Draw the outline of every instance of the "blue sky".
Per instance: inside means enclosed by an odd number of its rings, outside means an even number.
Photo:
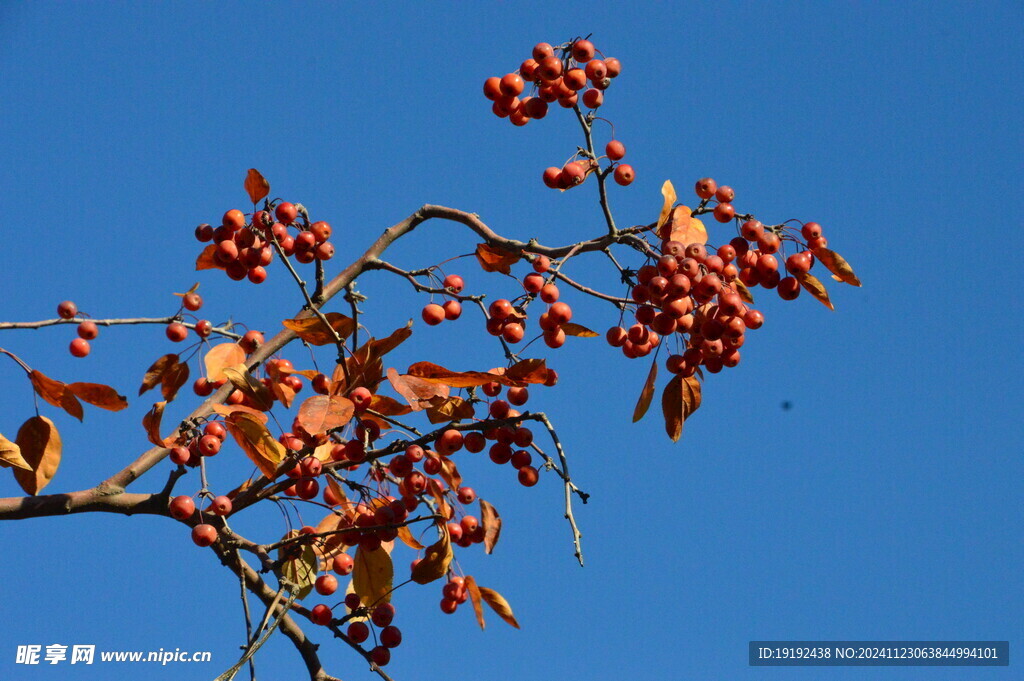
[[[1021,274],[1013,256],[1022,173],[1020,3],[889,3],[521,4],[57,3],[0,4],[0,148],[6,242],[0,256],[3,320],[47,319],[65,297],[98,317],[173,314],[177,292],[201,280],[209,317],[272,330],[299,306],[278,265],[263,287],[239,286],[218,274],[194,273],[194,225],[246,204],[240,184],[248,167],[261,168],[278,195],[301,202],[336,228],[339,259],[360,252],[381,231],[428,201],[474,211],[500,233],[554,244],[586,238],[603,229],[592,186],[561,194],[542,187],[541,170],[564,161],[579,142],[575,121],[561,110],[520,130],[494,118],[479,90],[485,78],[515,69],[535,43],[586,34],[624,66],[601,112],[613,121],[638,177],[630,188],[612,187],[611,203],[621,225],[653,221],[665,178],[688,200],[693,180],[709,175],[737,189],[736,205],[768,220],[817,219],[866,284],[861,290],[832,284],[834,314],[805,296],[790,304],[762,293],[766,325],[748,338],[741,367],[708,378],[702,407],[675,446],[666,440],[656,410],[637,426],[629,418],[649,364],[625,359],[598,340],[573,342],[548,357],[562,381],[530,402],[553,417],[591,504],[577,510],[588,566],[577,567],[561,512],[561,489],[549,475],[529,491],[492,464],[464,463],[463,475],[502,512],[506,527],[494,556],[468,551],[462,567],[509,598],[524,629],[515,632],[495,619],[482,634],[466,609],[449,618],[438,611],[439,588],[403,589],[396,598],[405,639],[388,669],[397,680],[472,674],[542,680],[563,677],[898,679],[1022,678],[1016,667],[970,670],[952,668],[751,670],[745,660],[751,639],[922,640],[1023,640],[1021,578]],[[108,668],[23,668],[12,664],[17,643],[96,643],[101,649],[210,649],[214,664],[143,670],[154,679],[210,679],[232,663],[243,631],[235,581],[167,519],[81,516],[0,525],[5,558],[0,678],[26,680],[111,678]],[[158,327],[104,330],[85,361],[67,356],[70,327],[0,335],[0,345],[62,380],[106,380],[130,396],[149,362],[172,349]],[[139,421],[150,403],[144,396],[122,415],[90,410],[83,425],[51,412],[64,437],[66,457],[48,492],[92,486],[147,446]],[[501,360],[476,318],[424,330],[392,358],[399,370],[420,359],[467,368],[489,368]],[[416,316],[424,301],[397,280],[373,274],[360,279],[370,325],[382,334]],[[475,241],[458,226],[430,223],[388,256],[399,266],[421,267],[472,249]],[[0,431],[11,437],[32,408],[20,369],[0,363]],[[329,671],[346,679],[372,678],[359,660],[309,627]],[[283,638],[256,658],[264,679],[302,673],[299,657]],[[602,331],[618,317],[608,305],[570,295],[578,320]],[[615,273],[598,257],[579,257],[569,274],[611,289]],[[468,288],[498,295],[509,285],[463,260]],[[220,457],[213,484],[227,487],[248,473],[244,462]],[[238,523],[253,535],[280,533],[279,516],[256,513]],[[155,470],[137,489],[157,489],[166,474]],[[11,479],[0,476],[0,497],[20,492]]]

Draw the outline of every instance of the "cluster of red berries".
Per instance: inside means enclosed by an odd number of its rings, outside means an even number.
[[[98,327],[92,320],[83,320],[77,327],[78,338],[73,339],[69,346],[69,351],[72,356],[82,358],[88,355],[91,350],[89,341],[94,340],[98,335]],[[80,314],[76,304],[71,301],[62,301],[57,308],[58,316],[62,319],[71,320]]]
[[[528,295],[538,297],[550,306],[538,317],[538,324],[542,331],[544,342],[553,349],[561,347],[565,343],[566,333],[561,327],[572,319],[572,309],[567,303],[559,301],[560,291],[554,283],[546,282],[543,275],[550,269],[550,259],[545,256],[537,256],[533,261],[533,272],[524,277],[522,284]],[[489,305],[486,329],[489,334],[502,337],[507,343],[518,343],[524,338],[526,317],[508,299],[497,299]]]
[[[493,101],[492,110],[497,117],[509,119],[514,125],[523,126],[531,120],[544,118],[548,110],[548,104],[557,101],[563,108],[572,108],[581,101],[586,108],[595,109],[603,104],[604,92],[622,69],[618,58],[596,59],[597,50],[589,40],[581,39],[570,44],[554,47],[547,43],[539,43],[532,49],[532,57],[523,61],[518,71],[500,77],[489,77],[484,84],[484,96]],[[520,99],[528,84],[532,83],[531,94]],[[587,87],[589,81],[590,86],[580,99],[579,92]]]
[[[334,247],[329,240],[333,228],[325,221],[310,222],[303,212],[301,225],[297,223],[301,213],[296,205],[288,202],[280,202],[270,211],[271,206],[267,203],[267,209],[253,212],[251,223],[247,223],[246,214],[236,208],[225,212],[221,226],[214,228],[208,224],[199,225],[194,232],[200,242],[213,242],[212,258],[234,280],[248,279],[255,284],[263,283],[267,276],[266,267],[273,262],[275,240],[285,257],[294,257],[297,262],[305,264],[315,260],[326,261],[334,257]],[[293,237],[290,229],[299,230]]]
[[[362,611],[368,614],[370,623],[379,629],[376,638],[378,644],[369,651],[370,659],[379,666],[386,666],[391,661],[391,651],[402,643],[402,634],[400,629],[392,624],[396,608],[390,603],[379,603],[371,609],[362,607],[358,595],[351,593],[344,598],[345,607],[351,612]],[[350,623],[346,631],[347,639],[356,644],[361,644],[369,638],[371,630],[366,621],[358,620]],[[327,626],[333,619],[333,610],[325,604],[319,604],[311,610],[311,620],[316,624]],[[326,575],[317,580],[317,584],[326,577],[336,581],[331,575]],[[317,586],[317,591],[323,595],[330,595],[325,593]]]
[[[811,250],[802,250],[789,256],[785,261],[787,270],[794,276],[781,277],[776,256],[785,240],[800,243],[795,237],[786,233],[786,228],[768,228],[752,217],[741,224],[740,235],[715,250],[702,243],[683,244],[672,240],[663,242],[660,257],[655,264],[644,265],[637,273],[638,284],[631,290],[631,297],[638,305],[635,315],[636,323],[629,327],[616,326],[607,330],[606,339],[611,346],[621,348],[625,356],[632,358],[647,356],[670,334],[678,333],[685,338],[685,352],[669,356],[665,364],[671,373],[692,376],[701,365],[711,374],[738,365],[746,330],[760,328],[764,320],[763,313],[747,306],[741,294],[742,288],[760,285],[766,288],[776,288],[783,299],[792,300],[798,296],[801,286],[797,277],[808,272],[815,262]],[[713,179],[705,178],[696,182],[696,193],[703,200],[717,199],[714,213],[717,220],[726,223],[736,218],[731,202],[735,195],[729,186],[718,187]],[[824,247],[820,225],[810,222],[803,225],[802,234],[814,248]]]
[[[495,115],[509,119],[514,125],[524,126],[532,119],[540,119],[546,116],[549,103],[557,101],[563,108],[575,108],[580,104],[594,111],[603,104],[605,92],[614,78],[621,73],[621,64],[617,58],[596,58],[598,51],[592,42],[585,38],[555,47],[547,43],[539,43],[533,48],[532,57],[523,61],[517,72],[511,72],[502,77],[489,77],[483,87],[485,97],[493,102],[492,110]],[[548,167],[541,177],[547,187],[565,190],[581,184],[591,172],[599,170],[596,160],[580,160],[572,159],[560,167]],[[619,164],[614,167],[613,178],[619,185],[630,185],[636,177],[633,168],[627,164]],[[625,155],[625,147],[622,142],[613,139],[606,144],[605,153],[610,161],[618,163]],[[520,99],[526,89],[531,83],[530,94]]]
[[[462,312],[462,306],[459,300],[452,298],[441,304],[429,303],[423,309],[421,315],[424,322],[429,325],[434,326],[446,320],[453,321],[459,318]],[[455,294],[461,293],[464,287],[464,281],[461,276],[454,274],[449,274],[444,279],[442,283],[443,288]]]
[[[465,444],[468,451],[476,453],[483,450],[488,440],[493,441],[488,450],[490,460],[499,465],[509,464],[517,470],[519,483],[526,487],[533,487],[539,480],[539,471],[532,465],[532,455],[527,449],[533,442],[533,434],[529,427],[506,425],[481,432],[471,432],[466,435]],[[528,388],[524,387],[508,387],[505,400],[495,398],[489,405],[489,416],[500,419],[518,416],[519,412],[510,407],[525,405],[529,398]],[[487,397],[496,398],[501,395],[502,385],[496,382],[483,385],[482,390]],[[557,380],[557,375],[549,369],[549,384],[553,385]]]

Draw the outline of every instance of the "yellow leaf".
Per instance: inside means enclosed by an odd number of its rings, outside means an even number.
[[[794,275],[795,277],[804,289],[805,289],[813,296],[831,310],[835,309],[822,282],[812,275],[808,273]]]
[[[487,603],[505,622],[518,629],[521,628],[514,616],[510,605],[499,593],[491,589],[479,587],[480,594],[483,601]]]
[[[270,409],[273,403],[273,395],[264,383],[252,376],[244,363],[223,369],[224,374],[233,385],[243,394],[249,397],[259,409]]]
[[[227,367],[237,366],[245,361],[245,351],[236,343],[229,342],[216,345],[205,355],[206,376],[208,381],[216,382],[227,378],[223,371]]]
[[[292,583],[294,589],[288,588],[300,601],[312,591],[316,579],[319,563],[311,545],[303,545],[300,557],[284,559],[288,550],[294,548],[294,544],[278,547],[278,558],[284,560],[280,568],[281,576]],[[293,530],[284,538],[291,538],[298,535],[298,530]]]
[[[661,192],[664,198],[663,204],[657,225],[659,229],[667,220],[672,212],[672,208],[677,199],[677,194],[670,180],[666,180],[662,187]]]
[[[284,459],[286,452],[284,446],[273,437],[264,424],[250,414],[243,412],[234,412],[225,418],[225,426],[245,453],[259,468],[267,478],[273,478],[277,466]]]
[[[481,510],[481,525],[484,530],[484,543],[485,551],[488,555],[493,552],[494,547],[497,543],[501,533],[502,522],[499,514],[493,505],[481,498],[479,501]]]
[[[393,579],[393,564],[389,553],[383,546],[371,551],[364,550],[361,546],[357,548],[354,555],[354,566],[352,574],[352,584],[354,592],[359,595],[361,603],[365,606],[377,603],[390,601],[390,595]]]
[[[599,334],[584,326],[572,322],[568,322],[561,325],[561,329],[566,335],[584,338],[598,337]]]
[[[415,550],[421,550],[425,548],[418,540],[416,540],[408,526],[402,526],[398,528],[398,538],[402,540],[406,545]]]
[[[0,433],[0,467],[14,467],[32,471],[32,466],[22,457],[20,445],[10,441]]]
[[[826,248],[820,248],[813,251],[814,255],[842,282],[859,287],[862,285],[860,281],[849,264],[842,256],[835,252]]]

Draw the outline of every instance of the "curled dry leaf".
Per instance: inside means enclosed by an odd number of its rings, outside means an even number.
[[[247,406],[241,405],[235,405],[215,404],[210,406],[214,412],[224,416],[228,416],[234,413],[239,412],[245,413],[255,418],[265,425],[268,421],[268,416],[263,412]]]
[[[485,627],[484,615],[482,605],[482,600],[480,590],[474,578],[470,575],[465,575],[464,582],[470,598],[477,621],[482,631]]]
[[[833,274],[839,281],[855,286],[860,287],[862,284],[847,261],[841,255],[827,248],[820,248],[813,251],[814,254]]]
[[[256,168],[250,168],[244,182],[244,188],[248,194],[253,204],[257,203],[268,195],[270,190],[269,183]]]
[[[17,482],[27,494],[36,495],[51,481],[60,464],[62,452],[62,443],[58,430],[51,420],[42,416],[34,416],[25,421],[18,431],[15,441],[25,462],[29,465],[30,469],[14,468],[12,471]]]
[[[293,546],[286,545],[278,548],[278,559],[283,561],[280,567],[280,576],[289,581],[294,588],[287,589],[299,599],[303,599],[312,591],[318,570],[319,564],[317,557],[312,547],[308,545],[303,546],[300,557],[285,559],[286,551]],[[298,535],[297,530],[292,530],[283,539],[289,539]]]
[[[304,429],[311,435],[318,435],[343,426],[351,420],[354,413],[354,405],[352,401],[339,395],[315,395],[305,400],[300,407],[297,419]]]
[[[477,245],[476,253],[476,257],[482,269],[486,272],[499,272],[507,275],[511,273],[511,266],[520,260],[522,254],[515,252],[511,252],[483,243]]]
[[[77,382],[68,385],[67,389],[80,399],[94,406],[115,412],[127,408],[128,403],[125,397],[119,394],[112,387],[101,384]]]
[[[438,506],[438,514],[446,518],[452,517],[452,508],[448,502],[443,489],[438,481],[434,477],[428,478],[427,489],[434,498]]]
[[[505,622],[518,629],[520,626],[514,616],[511,607],[505,598],[495,591],[491,589],[483,587],[479,587],[480,595],[483,601],[487,603]]]
[[[677,199],[677,195],[673,185],[670,180],[666,180],[663,184],[661,191],[664,200],[657,225],[659,230],[666,222],[671,214],[672,208]]]
[[[831,310],[835,309],[822,282],[812,275],[808,273],[796,274],[795,276],[801,286],[809,292],[814,297]]]
[[[503,375],[505,379],[515,383],[505,383],[505,385],[524,384],[539,384],[543,383],[547,380],[549,372],[544,359],[525,359],[517,362],[511,367],[504,371]],[[561,326],[564,330],[568,324]]]
[[[455,396],[443,397],[437,397],[430,399],[426,413],[429,421],[433,424],[469,419],[473,418],[475,412],[472,404],[460,397]]]
[[[485,500],[480,499],[481,517],[481,524],[484,530],[484,542],[485,552],[488,554],[492,553],[495,546],[499,540],[502,523],[500,516],[494,506]]]
[[[181,387],[188,381],[190,371],[187,363],[179,362],[168,368],[161,378],[161,392],[166,401],[172,401],[176,396]]]
[[[166,440],[160,436],[160,431],[162,416],[167,403],[166,401],[161,401],[154,404],[143,418],[142,424],[146,432],[149,442],[159,447],[163,447],[168,446]]]
[[[426,584],[441,578],[446,574],[453,557],[450,537],[446,525],[442,523],[438,525],[440,537],[438,541],[427,548],[424,556],[412,571],[411,580],[420,584]]]
[[[737,278],[728,285],[732,286],[743,301],[749,304],[754,304],[754,300],[752,294],[747,286],[742,281]]]
[[[83,419],[83,408],[73,393],[67,389],[67,385],[61,381],[53,379],[36,370],[32,370],[29,374],[33,387],[37,394],[50,404],[60,408],[80,421]]]
[[[394,572],[392,560],[388,550],[383,545],[374,551],[367,551],[360,547],[356,549],[353,559],[354,563],[352,575],[352,584],[354,592],[360,597],[360,602],[365,606],[376,603],[390,601]]]
[[[331,491],[341,502],[338,507],[346,518],[351,522],[355,521],[357,516],[354,506],[348,498],[340,484],[332,477],[327,476],[327,484]]]
[[[398,528],[398,538],[402,540],[406,545],[415,550],[422,550],[425,548],[413,535],[410,529],[407,525],[405,525]]]
[[[245,362],[246,355],[244,351],[237,343],[225,342],[214,346],[207,352],[204,358],[207,379],[213,383],[227,378],[223,370],[228,367],[236,366]]]
[[[599,337],[598,333],[582,325],[572,322],[566,322],[560,326],[565,335],[585,338]]]
[[[284,446],[274,438],[263,423],[245,412],[233,412],[225,418],[225,426],[235,439],[239,446],[267,478],[273,479],[276,468],[284,458],[286,452]]]
[[[458,490],[462,485],[463,479],[457,468],[456,464],[450,458],[442,457],[441,461],[442,465],[440,473],[441,476],[452,490]]]
[[[245,363],[223,369],[224,374],[228,379],[238,390],[251,399],[259,410],[269,410],[273,404],[274,396],[264,383],[255,378],[247,369]]]
[[[652,365],[635,407],[632,419],[634,423],[642,419],[647,412],[651,403],[653,397],[658,370],[658,363],[656,357]]]
[[[331,327],[329,327],[317,316],[284,320],[283,325],[296,333],[299,338],[313,345],[322,346],[336,343],[335,331],[342,340],[350,337],[355,329],[355,322],[350,318],[336,312],[329,312],[324,315]]]
[[[9,440],[0,433],[0,467],[11,467],[20,468],[28,471],[32,471],[32,466],[26,461],[22,455],[20,446],[16,443]]]
[[[171,353],[163,356],[156,360],[147,370],[138,393],[140,396],[157,385],[160,384],[164,373],[172,366],[178,363],[179,355]]]

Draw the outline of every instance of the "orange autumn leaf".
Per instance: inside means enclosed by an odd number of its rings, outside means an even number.
[[[207,379],[211,382],[216,382],[227,378],[223,370],[227,367],[236,366],[245,362],[245,351],[235,342],[225,342],[214,346],[207,352],[204,358]]]
[[[62,454],[62,442],[56,427],[50,419],[42,416],[34,416],[25,421],[18,431],[15,441],[25,462],[29,464],[31,470],[25,470],[19,467],[12,469],[16,481],[27,494],[36,495],[51,481],[59,466]]]
[[[244,184],[244,188],[248,194],[253,204],[257,203],[268,195],[270,190],[269,183],[256,168],[249,168]]]
[[[505,274],[511,274],[511,266],[520,260],[521,254],[504,250],[484,243],[477,245],[476,256],[478,261],[482,269],[487,272],[499,272]]]
[[[831,310],[835,309],[822,282],[812,275],[808,273],[796,274],[795,277],[803,288],[807,290],[810,294]]]
[[[446,525],[439,525],[440,537],[436,543],[428,547],[424,556],[412,571],[411,580],[420,584],[426,584],[441,578],[446,574],[453,557],[450,538]]]
[[[634,410],[632,419],[634,423],[642,419],[646,413],[651,403],[653,397],[658,370],[658,363],[656,358],[652,363],[652,365]]]
[[[505,622],[518,629],[521,627],[517,621],[507,600],[496,591],[483,587],[478,587],[482,600],[488,604]]]
[[[111,387],[106,385],[93,383],[76,382],[68,385],[67,389],[80,399],[95,406],[114,412],[127,408],[128,403],[125,397],[119,394]]]
[[[318,435],[344,426],[351,420],[354,413],[354,404],[350,399],[337,395],[315,395],[304,401],[299,410],[297,420],[310,435]]]
[[[661,226],[665,224],[671,214],[672,208],[677,199],[677,195],[673,185],[670,180],[666,180],[663,184],[661,191],[663,198],[663,206],[660,213],[657,226],[660,231]]]
[[[485,553],[490,554],[499,540],[502,524],[501,518],[494,506],[481,498],[479,501],[481,510],[481,525],[484,530],[484,541]]]

